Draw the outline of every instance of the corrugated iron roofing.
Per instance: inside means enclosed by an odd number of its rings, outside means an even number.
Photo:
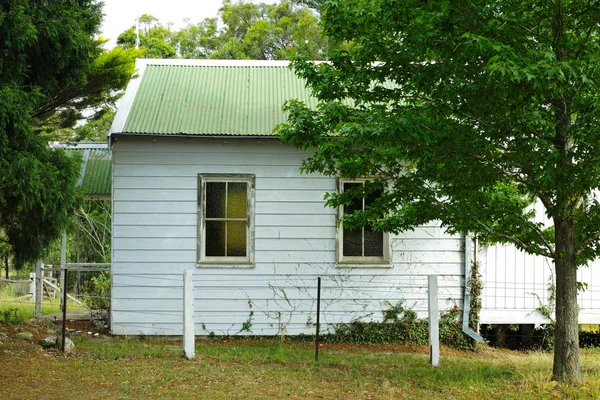
[[[86,149],[78,148],[72,149],[66,148],[67,154],[73,156],[78,155],[82,160],[82,176],[80,183],[86,197],[103,196],[111,195],[112,168],[111,155],[108,149]]]
[[[291,99],[298,99],[313,107],[317,103],[305,86],[305,82],[299,78],[286,66],[208,66],[178,65],[147,65],[121,133],[149,134],[220,135],[265,136],[271,135],[274,127],[286,119],[281,107],[285,101]]]

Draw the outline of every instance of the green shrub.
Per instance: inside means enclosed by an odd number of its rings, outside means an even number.
[[[388,303],[389,307],[383,311],[384,320],[380,322],[371,322],[355,321],[348,323],[335,324],[334,332],[323,337],[323,341],[353,343],[409,343],[419,345],[428,344],[428,321],[424,319],[418,319],[415,312],[404,307],[402,301],[394,305]],[[460,318],[461,312],[457,306],[441,315],[440,322],[440,343],[459,349],[473,349],[474,345],[473,341],[462,332],[462,326]]]
[[[91,290],[85,298],[85,302],[88,307],[93,310],[109,310],[111,303],[111,280],[109,276],[103,272],[102,273],[91,278]]]

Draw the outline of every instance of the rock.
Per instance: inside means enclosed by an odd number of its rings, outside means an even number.
[[[19,332],[15,337],[16,339],[27,340],[33,340],[34,335],[30,332]]]
[[[56,346],[57,342],[57,338],[54,336],[46,336],[46,337],[40,340],[39,343],[42,347],[47,348]]]
[[[65,353],[71,353],[75,351],[75,345],[71,339],[67,337],[65,339]],[[59,336],[57,339],[57,348],[62,351],[62,337]]]
[[[93,320],[92,322],[92,326],[95,330],[99,330],[103,329],[104,325],[105,325],[105,321],[101,320]]]
[[[99,333],[95,333],[94,336],[94,337],[98,337],[101,335]]]
[[[75,331],[77,332],[73,332],[70,336],[75,337],[81,336],[82,335],[81,331]]]

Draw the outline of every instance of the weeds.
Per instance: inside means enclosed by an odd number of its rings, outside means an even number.
[[[348,323],[336,324],[334,333],[323,336],[323,340],[332,343],[405,343],[423,345],[428,343],[428,321],[424,319],[419,319],[414,311],[406,308],[403,302],[392,304],[388,302],[388,307],[382,311],[384,318],[382,322],[371,322],[355,321]],[[461,310],[455,307],[440,316],[440,337],[441,343],[458,349],[473,349],[473,342],[462,331],[462,326],[460,322]]]

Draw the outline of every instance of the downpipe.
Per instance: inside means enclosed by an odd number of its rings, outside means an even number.
[[[472,264],[474,260],[474,250],[476,245],[469,234],[464,234],[464,249],[465,258],[464,279],[465,283],[464,287],[463,306],[462,331],[478,343],[482,343],[483,339],[479,334],[469,327],[471,292],[471,274]]]

